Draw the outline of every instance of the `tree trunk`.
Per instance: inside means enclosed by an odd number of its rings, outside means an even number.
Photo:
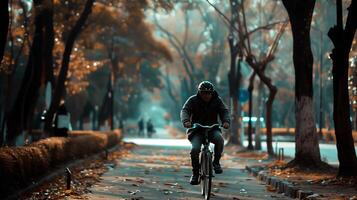
[[[169,74],[169,69],[166,65],[165,67],[165,72],[164,79],[166,83],[166,86],[167,92],[172,101],[173,101],[174,105],[180,105],[180,104],[177,93],[173,91],[175,90],[173,89]],[[180,108],[177,106],[171,106],[171,113],[179,113],[180,110],[177,110]],[[179,115],[175,115],[171,116],[173,118],[173,120],[177,120],[177,118],[175,118]]]
[[[317,167],[321,161],[318,140],[318,136],[316,132],[315,122],[313,110],[313,100],[312,73],[313,57],[311,49],[310,35],[310,31],[312,16],[315,4],[315,0],[308,1],[304,2],[296,0],[283,0],[283,3],[289,15],[290,22],[293,36],[293,59],[295,71],[295,110],[296,120],[295,139],[296,141],[295,156],[294,160],[289,163],[292,165],[300,165],[304,167],[310,166]]]
[[[254,69],[254,73],[256,73],[261,81],[268,87],[269,91],[269,95],[268,100],[266,103],[266,135],[267,151],[269,155],[270,156],[274,156],[274,152],[272,146],[272,106],[275,96],[277,92],[277,88],[271,83],[271,79],[269,78],[264,74],[267,64],[271,59],[268,59],[264,62],[256,64],[254,63],[252,55],[248,56],[246,60],[249,65]]]
[[[257,115],[256,113],[257,118],[258,118],[256,122],[255,133],[255,150],[261,150],[261,140],[260,135],[261,123],[260,119],[262,115],[263,111],[263,107],[262,104],[263,98],[264,98],[262,94],[263,90],[263,84],[261,80],[259,83],[258,89],[257,106]]]
[[[69,66],[71,52],[76,38],[79,34],[86,20],[91,12],[91,9],[94,2],[94,0],[87,0],[85,7],[80,17],[73,28],[70,32],[68,38],[66,42],[65,49],[63,55],[62,61],[61,68],[56,85],[54,93],[49,110],[47,113],[47,116],[45,124],[45,128],[46,132],[50,132],[52,119],[54,114],[58,108],[61,100],[63,98],[65,91],[65,83]]]
[[[3,58],[4,52],[6,45],[8,31],[9,21],[9,13],[8,9],[9,1],[7,0],[2,0],[0,3],[0,18],[3,19],[3,23],[1,23],[0,32],[0,63],[1,63]]]
[[[235,71],[234,67],[229,73],[230,90],[232,91],[231,95],[231,107],[232,105],[231,114],[231,131],[230,138],[229,142],[232,144],[236,144],[241,145],[242,143],[242,141],[240,141],[239,122],[239,110],[238,106],[239,103],[237,91],[239,90],[235,84],[233,84],[237,81],[235,81],[236,77],[234,77]],[[235,65],[235,61],[231,60],[231,66],[234,65]]]
[[[239,130],[239,120],[240,116],[239,103],[238,94],[239,96],[240,78],[240,64],[242,56],[239,57],[238,64],[236,62],[238,54],[243,54],[240,50],[241,46],[239,46],[238,41],[235,41],[235,35],[233,29],[237,24],[239,15],[238,10],[238,5],[239,5],[237,0],[230,0],[231,18],[228,38],[227,38],[230,50],[230,69],[228,75],[229,87],[229,91],[231,102],[231,131],[229,143],[238,145],[242,145],[243,143],[240,136],[241,132]]]
[[[43,11],[38,11],[35,17],[35,35],[31,47],[28,62],[24,76],[21,85],[20,89],[12,109],[9,112],[7,117],[7,145],[14,145],[16,137],[21,134],[22,131],[30,125],[32,119],[31,114],[36,104],[39,93],[39,89],[41,81],[41,74],[43,65],[42,61],[43,29],[44,24],[43,21],[45,17]],[[34,1],[34,8],[39,10],[42,5],[42,1]]]
[[[354,119],[354,130],[357,131],[357,110],[353,113],[355,114]]]
[[[44,10],[44,17],[45,15],[44,22],[44,44],[43,46],[44,50],[43,55],[43,59],[44,79],[42,83],[44,86],[48,82],[50,82],[52,86],[54,85],[54,81],[53,62],[53,53],[52,53],[54,45],[54,38],[53,17],[53,9],[52,0],[48,0],[50,5],[49,9]]]
[[[337,0],[337,25],[330,29],[328,35],[333,43],[334,45],[331,56],[333,63],[332,73],[333,75],[333,94],[334,98],[333,115],[335,127],[336,142],[339,162],[339,176],[357,176],[357,159],[352,134],[352,128],[350,118],[350,109],[348,89],[348,78],[349,54],[354,36],[356,31],[357,23],[356,19],[357,17],[357,2],[353,0],[350,6],[345,29],[343,29],[342,12],[342,4],[341,0]]]
[[[246,147],[250,150],[253,150],[252,137],[252,120],[251,122],[253,107],[253,99],[254,81],[256,73],[253,71],[252,75],[250,76],[249,83],[248,91],[249,93],[249,109],[248,116],[249,114],[248,129],[248,147]]]
[[[5,106],[1,106],[4,104],[0,104],[0,147],[2,147],[4,142],[4,133],[3,129],[4,131],[5,113],[5,108],[2,108]]]
[[[239,133],[239,129],[238,110],[238,102],[237,97],[232,97],[231,100],[231,108],[232,106],[231,113],[231,129],[229,141],[230,144],[234,144],[241,145],[242,141],[240,141]]]
[[[239,116],[240,116],[239,112],[240,112],[238,107],[239,102],[238,98],[239,88],[239,80],[240,78],[238,74],[240,73],[240,61],[238,61],[238,71],[237,73],[236,66],[237,68],[236,62],[237,52],[234,51],[232,47],[233,47],[233,43],[232,38],[228,38],[231,48],[231,62],[230,69],[228,77],[229,81],[229,85],[231,100],[231,107],[232,105],[231,114],[231,131],[230,138],[229,142],[232,144],[242,145],[242,142],[240,138],[239,125]]]
[[[39,91],[41,86],[45,87],[47,82],[54,83],[53,68],[53,55],[52,53],[54,45],[54,40],[53,17],[53,9],[52,0],[43,0],[42,3],[44,6],[41,11],[41,23],[42,28],[41,33],[41,49],[39,59],[40,72],[34,78],[35,85],[34,88],[35,92],[29,94],[33,94],[29,98],[29,100],[26,100],[25,107],[29,108],[25,118],[27,127],[31,134],[32,128],[32,123],[36,106],[37,101],[39,97]]]
[[[9,9],[8,11],[9,2],[8,0],[4,0],[0,2],[0,18],[3,19],[3,23],[1,23],[0,30],[0,64],[2,61],[3,57],[6,46],[7,37],[9,25]],[[0,134],[0,147],[3,143],[4,138],[3,135],[3,130],[2,126],[5,124],[3,123],[6,117],[5,118],[5,113],[6,107],[1,106],[0,112],[0,123],[1,127]]]
[[[266,103],[266,131],[267,129],[266,135],[267,151],[270,156],[273,156],[274,154],[272,143],[272,107],[275,96],[277,92],[277,88],[274,86],[270,86],[269,89],[269,95],[268,99]]]
[[[8,116],[9,112],[13,105],[11,104],[13,103],[12,99],[15,92],[13,90],[13,82],[16,71],[19,63],[20,57],[22,54],[26,43],[26,41],[29,46],[29,42],[28,35],[29,35],[28,28],[28,23],[29,19],[27,16],[28,11],[26,6],[24,2],[20,1],[20,5],[23,10],[22,16],[24,19],[23,27],[24,26],[25,33],[23,37],[23,42],[20,47],[20,48],[16,54],[13,59],[13,64],[10,65],[11,72],[6,75],[4,73],[4,79],[6,79],[6,83],[4,84],[3,91],[5,91],[3,94],[5,98],[3,105],[4,109],[2,110],[3,112],[3,119],[1,122],[0,128],[0,133],[2,137],[5,133],[5,127],[7,119],[5,118]],[[2,138],[0,144],[3,144],[3,139],[5,138]],[[28,48],[31,49],[31,47]],[[13,57],[13,55],[10,56]]]

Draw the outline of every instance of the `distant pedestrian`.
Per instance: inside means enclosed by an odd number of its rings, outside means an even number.
[[[53,128],[54,136],[61,137],[67,137],[68,135],[68,131],[70,128],[70,115],[65,106],[64,102],[61,102],[61,103],[57,111],[54,116],[53,124]]]
[[[138,135],[139,137],[143,137],[144,135],[144,122],[143,118],[140,118],[138,122]]]
[[[119,129],[123,130],[124,128],[124,121],[121,117],[119,120]]]
[[[151,138],[154,133],[156,132],[154,128],[154,126],[151,119],[150,118],[147,122],[146,126],[147,128],[147,134],[148,138]]]

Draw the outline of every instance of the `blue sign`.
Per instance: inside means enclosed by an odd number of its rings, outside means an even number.
[[[240,89],[239,92],[238,97],[240,102],[242,103],[246,102],[249,98],[249,94],[248,90],[244,89]]]

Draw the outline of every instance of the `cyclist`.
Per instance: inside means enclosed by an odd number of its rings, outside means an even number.
[[[202,125],[209,126],[218,123],[217,119],[219,115],[223,128],[229,128],[230,122],[229,112],[227,107],[214,89],[213,84],[208,81],[204,81],[199,84],[197,94],[190,97],[184,104],[180,114],[181,120],[185,128],[191,128],[193,123],[198,123]],[[195,185],[199,184],[199,154],[201,150],[201,146],[203,141],[203,135],[196,131],[188,129],[187,134],[188,134],[188,138],[192,145],[191,152],[192,175],[190,179],[190,184]],[[219,128],[218,128],[209,132],[209,138],[210,142],[215,144],[214,150],[214,154],[213,167],[216,174],[219,174],[223,172],[219,162],[223,151],[224,141]]]

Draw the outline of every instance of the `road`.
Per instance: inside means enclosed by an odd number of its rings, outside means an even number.
[[[129,138],[131,139],[126,139],[126,141],[135,143],[141,145],[161,146],[164,144],[178,146],[188,148],[190,148],[190,144],[191,145],[187,139],[149,139],[133,138]],[[336,145],[334,144],[320,144],[320,149],[321,159],[326,162],[332,165],[338,166],[339,164],[337,156],[337,152]],[[293,158],[295,155],[295,143],[291,142],[277,142],[273,143],[274,152],[275,151],[280,148],[284,148],[284,155]],[[266,143],[262,141],[262,150],[266,152]],[[244,146],[248,145],[248,141],[244,141]]]
[[[155,139],[149,140],[138,138],[128,138],[125,140],[132,142],[142,145],[150,145],[159,146],[163,144],[177,145],[180,146],[189,148],[191,145],[187,139],[172,139],[168,136],[167,135],[163,129],[162,129],[158,131],[158,134],[154,135]],[[338,166],[339,164],[337,156],[337,152],[336,145],[334,144],[319,144],[321,157],[322,160],[332,165]],[[295,143],[293,142],[286,142],[274,141],[273,144],[274,151],[278,150],[279,148],[283,148],[284,150],[284,155],[293,158],[295,155]],[[262,150],[266,152],[266,142],[262,142]],[[244,141],[243,145],[248,147],[248,141]],[[162,141],[161,138],[165,138]],[[254,141],[253,144],[254,146]],[[357,153],[357,148],[356,151]]]
[[[326,162],[332,165],[338,166],[339,164],[339,162],[337,156],[337,152],[336,145],[334,144],[319,144],[320,150],[321,159]],[[293,142],[276,142],[272,144],[275,152],[277,150],[275,149],[283,148],[284,150],[284,155],[287,156],[292,157],[292,159],[295,155],[295,143]],[[262,150],[265,151],[266,151],[266,144],[264,141],[262,144]],[[247,141],[243,144],[247,146],[248,144],[248,142]]]

